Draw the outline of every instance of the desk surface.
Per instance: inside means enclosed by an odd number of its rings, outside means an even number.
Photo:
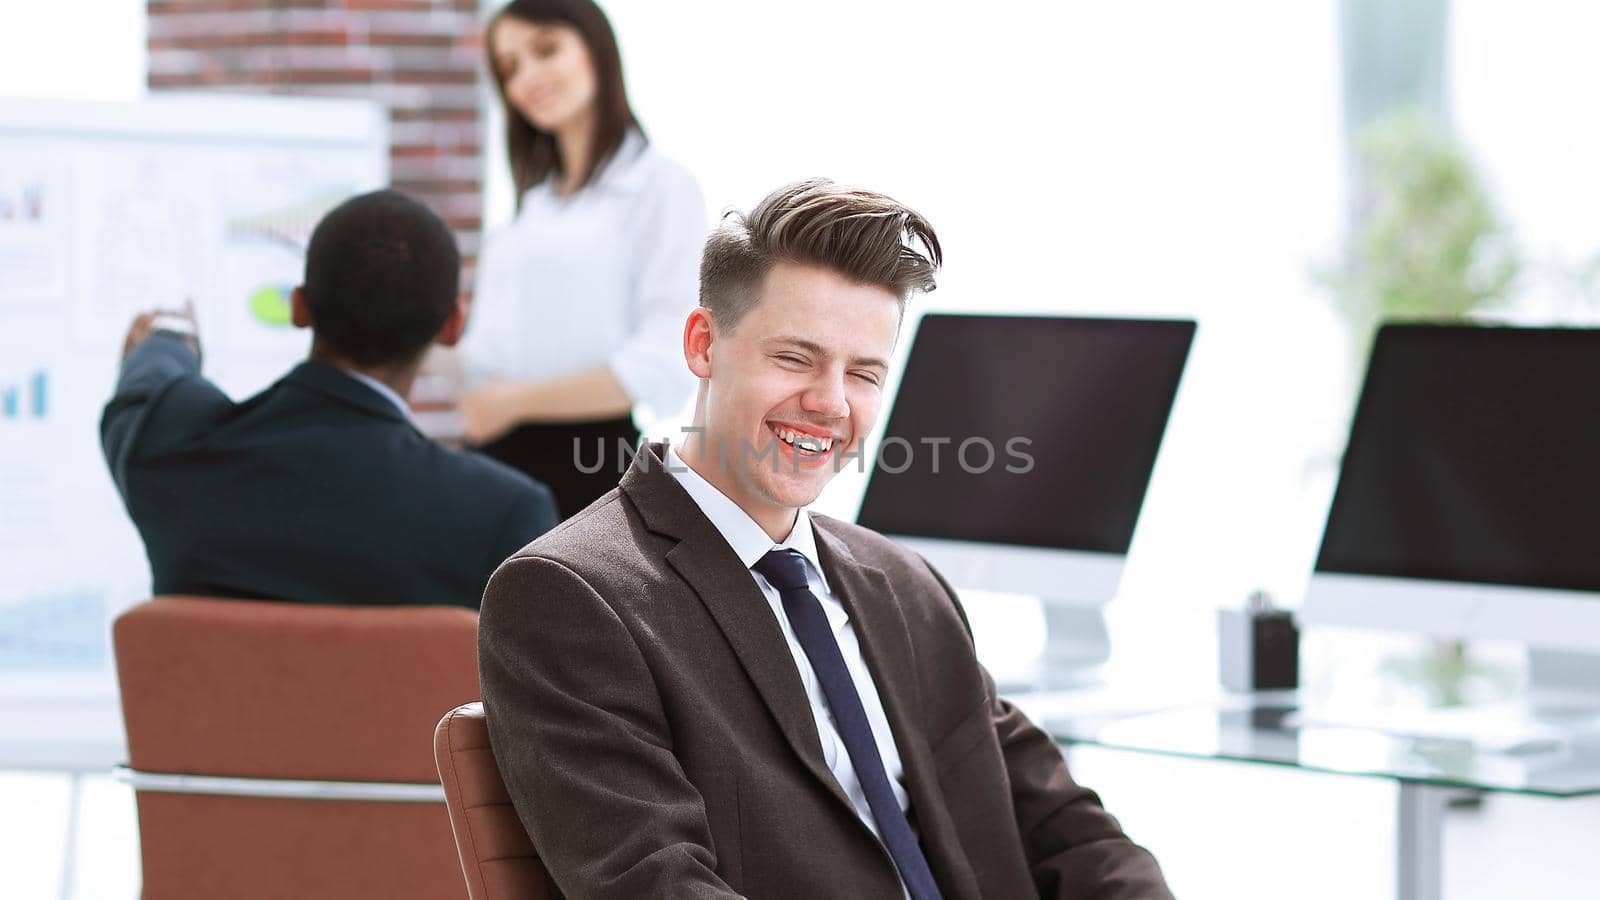
[[[1385,778],[1397,781],[1556,797],[1600,795],[1600,738],[1568,743],[1554,749],[1520,753],[1486,750],[1464,739],[1396,735],[1373,729],[1300,721],[1299,697],[1293,692],[1271,692],[1182,702],[1159,709],[1146,697],[1119,710],[1114,702],[1104,699],[1091,709],[1053,708],[1051,703],[1018,698],[1020,705],[1060,742],[1163,755],[1282,766],[1311,771]]]

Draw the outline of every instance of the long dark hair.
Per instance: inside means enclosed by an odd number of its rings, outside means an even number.
[[[616,153],[630,128],[642,131],[627,100],[620,55],[614,32],[604,12],[591,0],[512,0],[488,22],[484,39],[491,58],[489,64],[505,114],[507,150],[519,209],[524,193],[560,169],[560,149],[553,133],[538,129],[514,108],[507,98],[504,80],[493,60],[492,34],[502,18],[510,17],[538,25],[563,24],[576,30],[586,45],[596,74],[596,114],[591,156],[578,186],[587,186],[603,165]]]

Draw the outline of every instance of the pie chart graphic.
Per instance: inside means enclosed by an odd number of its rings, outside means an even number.
[[[290,297],[291,287],[283,285],[271,284],[259,287],[250,294],[249,305],[251,313],[256,320],[269,326],[284,327],[291,325]]]

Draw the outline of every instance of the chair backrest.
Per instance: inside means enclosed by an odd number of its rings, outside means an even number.
[[[434,737],[434,752],[470,900],[549,900],[551,893],[548,876],[508,797],[491,748],[481,701],[454,708],[439,721]]]
[[[261,601],[164,596],[129,609],[114,622],[113,636],[131,768],[138,773],[330,782],[438,783],[426,738],[437,712],[479,695],[476,664],[476,613],[461,607],[331,607]],[[178,897],[268,898],[461,897],[462,891],[445,810],[440,803],[176,793],[138,787],[144,900]]]

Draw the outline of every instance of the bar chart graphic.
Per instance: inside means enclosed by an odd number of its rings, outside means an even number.
[[[45,217],[45,187],[40,181],[30,180],[17,184],[0,185],[0,223],[20,222],[27,223],[37,223]]]
[[[49,412],[49,377],[47,371],[39,370],[28,375],[19,383],[0,383],[0,420],[14,421],[22,419],[45,420]]]

